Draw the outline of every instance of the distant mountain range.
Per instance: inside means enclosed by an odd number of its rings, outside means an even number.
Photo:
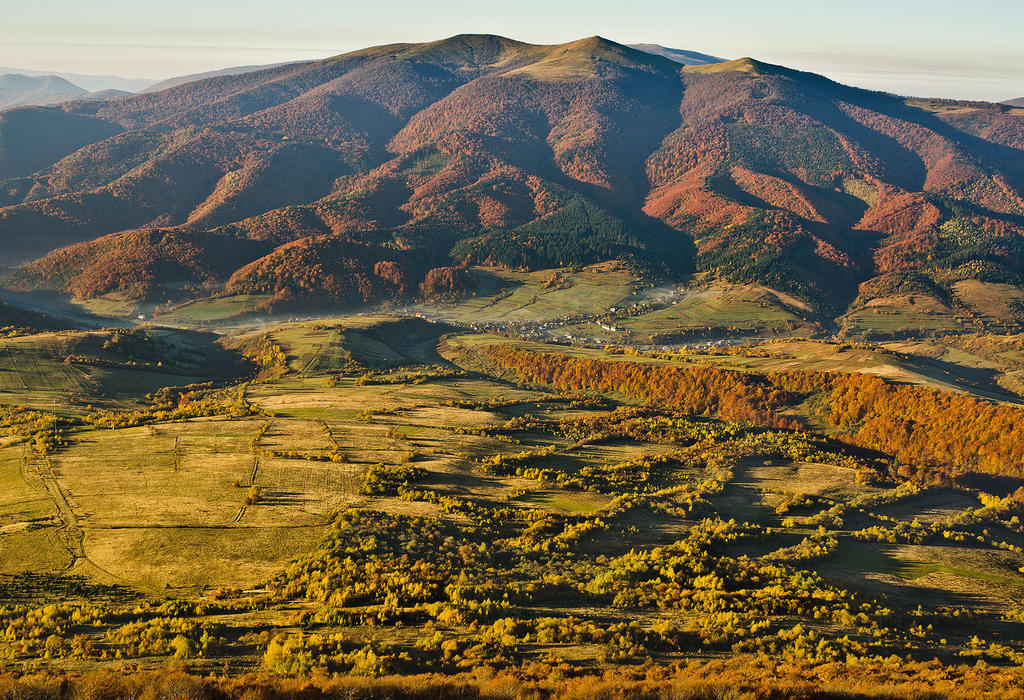
[[[16,106],[35,105],[45,106],[73,99],[111,98],[138,92],[157,92],[183,84],[209,78],[233,75],[271,68],[284,64],[268,64],[232,67],[207,72],[175,77],[160,81],[128,79],[111,76],[98,76],[64,73],[47,73],[39,71],[10,68],[0,68],[0,110]]]
[[[0,110],[18,106],[31,105],[48,105],[70,100],[105,99],[130,94],[120,90],[106,90],[98,92],[89,92],[63,78],[52,75],[35,77],[18,74],[0,74]]]
[[[331,58],[205,79],[133,96],[0,112],[0,241],[10,262],[29,262],[6,281],[17,290],[47,289],[81,297],[109,294],[162,301],[200,296],[214,289],[268,295],[274,309],[405,298],[457,284],[458,265],[484,263],[533,269],[619,258],[654,278],[677,279],[696,271],[734,282],[755,282],[803,299],[827,319],[882,299],[933,300],[936,309],[954,303],[961,282],[1019,291],[1024,273],[1024,117],[1005,105],[905,98],[852,88],[816,75],[748,59],[681,66],[681,51],[632,48],[596,37],[549,47],[488,35],[465,35],[434,42],[373,47]]]
[[[1003,104],[1020,107],[1024,107],[1024,97],[1004,101]]]
[[[23,105],[47,105],[87,94],[87,91],[58,76],[48,76],[32,77],[19,74],[1,74],[0,79],[0,109]]]
[[[30,77],[55,76],[72,83],[86,92],[100,92],[110,90],[114,90],[126,92],[139,92],[157,81],[150,79],[134,79],[115,76],[84,74],[10,67],[0,67],[0,74],[17,74]]]

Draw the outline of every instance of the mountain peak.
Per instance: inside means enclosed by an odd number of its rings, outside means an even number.
[[[500,65],[522,58],[524,53],[532,53],[534,46],[498,35],[488,34],[459,34],[441,40],[419,44],[405,44],[396,56],[400,58],[414,59],[427,57],[445,64],[476,68]]]
[[[575,47],[581,49],[593,50],[604,49],[621,46],[618,43],[597,35],[586,37],[560,45],[566,47]]]
[[[560,44],[545,45],[525,43],[495,34],[459,34],[436,41],[412,44],[396,44],[373,47],[342,55],[328,60],[337,60],[349,56],[390,56],[402,60],[424,61],[471,70],[494,68],[513,68],[513,73],[543,78],[551,78],[592,75],[595,62],[623,65],[655,67],[665,69],[683,62],[653,51],[645,51],[596,35]],[[679,52],[702,56],[694,52]]]
[[[517,69],[513,73],[544,80],[558,80],[594,76],[600,72],[599,66],[654,69],[663,72],[675,72],[679,66],[669,59],[633,48],[596,35],[557,45],[534,47],[538,52],[537,60]]]
[[[693,65],[685,67],[687,71],[707,74],[734,71],[748,73],[754,75],[761,75],[770,71],[770,65],[749,57],[743,57],[737,59],[701,65]]]

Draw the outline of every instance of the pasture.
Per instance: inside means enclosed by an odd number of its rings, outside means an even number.
[[[201,670],[227,662],[246,668],[273,668],[270,639],[308,627],[324,638],[372,641],[379,654],[428,653],[435,629],[467,644],[504,617],[544,626],[551,617],[577,625],[636,624],[633,634],[651,645],[650,631],[703,624],[726,636],[737,618],[674,611],[636,602],[645,591],[670,590],[683,570],[688,543],[703,542],[699,560],[725,578],[755,565],[763,576],[803,576],[832,600],[885,600],[908,609],[923,601],[932,615],[945,615],[935,605],[971,609],[984,630],[999,630],[1001,616],[1014,614],[1024,590],[1024,533],[1006,519],[977,520],[986,497],[975,485],[912,487],[889,480],[864,481],[857,472],[870,459],[826,435],[793,433],[674,414],[666,408],[633,406],[621,396],[563,395],[541,386],[518,385],[489,366],[483,348],[495,342],[624,362],[708,363],[749,372],[805,368],[871,372],[924,383],[909,354],[868,346],[789,339],[754,347],[637,355],[472,334],[455,334],[419,320],[377,316],[279,324],[266,333],[286,353],[286,372],[275,379],[238,385],[248,410],[111,428],[79,424],[66,444],[42,454],[12,433],[0,451],[0,574],[8,578],[29,573],[117,588],[154,605],[200,604],[222,612],[191,614],[197,625],[215,624],[226,641],[192,661]],[[593,667],[635,658],[596,633],[577,644],[534,635],[516,652],[532,660],[553,652]],[[417,571],[442,583],[403,584],[386,602],[365,592],[363,574],[320,575],[335,566],[355,566],[369,555],[367,581],[406,580],[409,565],[403,555],[425,550]],[[103,623],[90,633],[124,657],[109,663],[159,666],[167,656],[113,643],[115,623]],[[967,641],[961,632],[947,627],[928,638],[927,654],[951,655]],[[294,598],[280,592],[312,582],[336,587]],[[377,522],[359,537],[337,523]],[[393,536],[402,543],[393,561],[380,553]],[[773,629],[789,629],[791,617],[767,614]],[[834,628],[845,634],[868,634],[847,619]],[[426,590],[443,597],[431,603],[408,603]],[[905,634],[886,621],[885,645]],[[650,654],[677,659],[674,647],[654,647]],[[38,353],[46,338],[12,346]],[[762,595],[788,595],[781,578]],[[9,642],[0,642],[0,652],[27,659]],[[628,577],[614,596],[603,593],[620,576]],[[514,591],[507,602],[490,592],[497,586]],[[109,613],[120,625],[128,612]]]
[[[188,327],[212,325],[231,320],[243,315],[257,312],[261,304],[269,299],[269,295],[226,295],[206,298],[188,302],[154,314],[153,321],[162,325]]]
[[[409,311],[423,313],[439,320],[466,325],[485,323],[518,322],[540,322],[580,315],[593,315],[607,312],[610,308],[627,304],[632,300],[639,286],[635,277],[620,263],[608,262],[576,269],[563,268],[528,272],[480,267],[471,268],[470,297],[457,303],[409,307]]]
[[[872,299],[866,304],[849,312],[837,319],[843,334],[852,337],[858,336],[874,339],[896,339],[961,332],[971,329],[963,315],[935,298],[924,295],[907,295],[903,296]]]
[[[213,336],[185,331],[135,329],[123,331],[66,331],[0,339],[0,403],[38,408],[65,413],[80,414],[89,406],[116,408],[139,405],[147,395],[163,387],[184,385],[233,377],[237,371],[240,358],[216,344]]]
[[[617,323],[640,339],[646,337],[651,342],[673,342],[675,337],[689,339],[712,338],[731,333],[740,333],[753,335],[810,334],[817,330],[817,325],[798,312],[802,311],[793,302],[766,288],[755,285],[737,285],[715,284],[707,287],[690,289],[684,298],[663,308],[644,314],[623,319]]]

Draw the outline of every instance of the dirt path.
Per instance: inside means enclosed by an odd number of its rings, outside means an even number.
[[[264,423],[261,427],[250,443],[250,450],[253,455],[253,462],[248,481],[248,486],[255,486],[258,472],[260,465],[260,442],[263,436],[267,433],[274,422],[273,418]],[[244,500],[233,518],[229,521],[228,525],[236,525],[241,521],[247,510],[248,506]]]
[[[57,512],[56,520],[60,523],[59,539],[67,551],[70,559],[61,571],[68,572],[75,567],[87,566],[114,581],[119,581],[130,586],[139,586],[121,576],[102,567],[89,558],[84,548],[85,532],[69,502],[66,493],[59,483],[53,463],[48,455],[41,455],[27,444],[22,458],[24,470],[32,469],[39,477],[43,487],[55,505]],[[158,589],[142,586],[148,590],[156,591]]]
[[[63,526],[61,539],[65,546],[71,559],[64,569],[69,569],[79,561],[87,558],[83,548],[84,533],[75,514],[70,505],[64,492],[57,479],[51,459],[46,455],[39,455],[27,445],[23,457],[23,462],[27,468],[33,468],[41,479],[41,483],[57,509],[57,515]]]

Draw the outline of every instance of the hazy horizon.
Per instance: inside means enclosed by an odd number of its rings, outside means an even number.
[[[626,8],[604,0],[586,3],[574,0],[555,6],[535,0],[523,0],[510,7],[441,0],[425,5],[386,0],[373,4],[309,0],[284,6],[274,3],[231,0],[213,5],[192,0],[143,6],[121,0],[99,0],[84,6],[60,0],[42,5],[24,4],[7,10],[4,26],[0,28],[0,66],[58,73],[108,75],[152,81],[235,66],[318,59],[378,44],[430,41],[462,33],[493,33],[532,43],[555,44],[597,34],[622,43],[653,43],[730,58],[747,56],[821,74],[851,85],[909,95],[998,101],[1024,96],[1024,47],[1018,39],[1024,27],[1024,7],[1008,0],[980,0],[968,6],[948,0],[896,3],[868,0],[853,7],[823,7],[807,0],[781,0],[769,6],[743,0],[724,11],[706,3],[639,0]]]

